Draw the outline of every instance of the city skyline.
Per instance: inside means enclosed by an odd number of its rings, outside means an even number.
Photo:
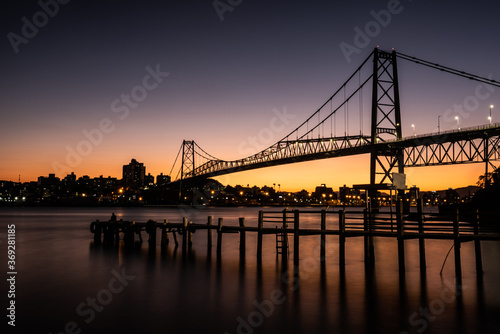
[[[71,172],[81,175],[119,175],[120,167],[133,156],[149,167],[152,175],[169,172],[183,139],[192,139],[213,155],[224,160],[239,159],[266,148],[294,129],[336,90],[378,44],[384,50],[391,49],[487,77],[496,77],[498,46],[491,42],[495,39],[494,13],[498,5],[484,1],[462,4],[447,1],[437,4],[427,1],[361,1],[343,4],[326,4],[316,1],[309,6],[291,3],[243,2],[229,11],[216,10],[212,2],[196,2],[191,5],[167,3],[159,6],[146,1],[139,7],[125,1],[120,7],[91,1],[84,4],[60,1],[57,13],[42,22],[28,42],[16,44],[11,35],[1,44],[4,98],[0,102],[2,113],[0,179],[25,181],[52,173],[62,177]],[[399,65],[403,136],[437,132],[438,122],[442,131],[488,123],[490,105],[500,105],[497,90],[480,87],[478,83],[427,70],[400,60]],[[216,178],[223,184],[280,184],[291,191],[311,188],[323,182],[335,187],[369,182],[369,156],[360,156],[307,162],[243,172]],[[484,171],[484,164],[406,169],[408,186],[416,185],[424,190],[455,188],[474,184]],[[2,27],[6,37],[10,32],[23,37],[24,16],[30,23],[39,11],[49,13],[34,0],[10,5],[3,15]],[[365,114],[361,130],[355,117],[346,132],[355,134],[362,130],[368,133],[369,115]],[[500,120],[493,107],[493,122]],[[419,20],[426,17],[425,26]]]

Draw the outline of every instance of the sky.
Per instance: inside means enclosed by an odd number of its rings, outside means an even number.
[[[101,175],[121,178],[122,166],[133,158],[145,164],[147,174],[169,174],[183,140],[193,140],[208,153],[223,160],[240,159],[266,148],[294,129],[330,97],[376,47],[403,53],[486,77],[499,78],[498,15],[500,4],[493,1],[432,1],[428,0],[374,1],[272,1],[256,0],[184,1],[92,1],[43,0],[7,2],[1,4],[0,81],[0,179],[26,182],[51,173],[63,178],[68,172],[95,177]],[[437,132],[437,116],[441,116],[441,131],[450,130],[457,126],[454,116],[460,116],[460,128],[486,124],[490,104],[499,106],[493,109],[493,121],[500,121],[500,92],[494,89],[477,97],[478,104],[466,105],[477,93],[479,83],[398,60],[403,136],[413,135],[413,123],[417,134]],[[217,178],[224,184],[259,185],[279,184],[282,190],[295,191],[325,184],[335,187],[369,182],[369,156],[359,156],[307,162],[231,174]],[[416,185],[425,190],[436,190],[475,184],[484,167],[483,163],[457,166],[406,168],[408,186]],[[364,108],[362,130],[369,134],[369,108]],[[360,122],[352,121],[347,132],[356,135],[360,130]],[[363,39],[358,31],[370,33]],[[464,112],[454,106],[467,106]],[[356,52],[346,52],[346,45]],[[369,99],[369,90],[363,95]]]

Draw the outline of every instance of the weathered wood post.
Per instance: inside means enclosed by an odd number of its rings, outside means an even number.
[[[124,227],[124,241],[125,245],[133,245],[134,241],[134,229],[133,222],[124,222],[123,229]]]
[[[483,270],[482,263],[481,246],[479,237],[479,214],[478,210],[476,210],[474,216],[473,223],[473,227],[475,239],[474,242],[475,248],[476,266],[476,270],[477,274],[482,274]]]
[[[223,218],[219,218],[218,220],[217,237],[217,255],[219,256],[221,255],[222,243],[222,234]]]
[[[182,248],[183,252],[185,252],[187,248],[187,228],[188,222],[187,217],[183,217],[182,236],[183,236],[182,243]]]
[[[169,241],[169,239],[167,229],[168,220],[166,219],[165,218],[162,228],[161,241],[161,245],[162,247],[166,247],[168,245]]]
[[[101,223],[99,220],[95,220],[97,221],[91,223],[90,229],[93,234],[94,232],[94,243],[96,244],[100,244],[102,240],[102,235],[101,237],[102,231]]]
[[[239,230],[240,236],[240,256],[244,256],[245,255],[246,247],[246,236],[245,223],[245,219],[246,218],[243,217],[239,218],[239,222],[240,232]]]
[[[288,256],[288,235],[287,230],[286,232],[288,226],[287,217],[287,212],[286,207],[283,211],[283,236],[282,251],[282,255],[285,260]]]
[[[173,235],[175,246],[176,247],[178,247],[179,244],[177,239],[177,235],[175,229],[171,230]]]
[[[363,219],[364,225],[363,227],[365,235],[364,238],[364,250],[365,264],[372,266],[374,263],[374,253],[373,238],[371,234],[372,230],[372,209],[371,205],[368,205],[368,209],[363,209]]]
[[[399,270],[400,274],[405,273],[405,249],[404,238],[403,215],[403,204],[400,197],[398,198],[396,204],[396,214],[397,230],[398,252],[398,258]]]
[[[114,231],[115,243],[118,247],[120,239],[119,232],[119,227],[117,222],[115,222],[113,223],[114,227]],[[122,229],[123,227],[123,222],[122,224]]]
[[[325,246],[326,248],[326,236],[325,232],[326,228],[326,212],[323,208],[321,211],[321,227],[320,246],[320,257],[321,261],[325,261],[326,253]]]
[[[207,223],[208,228],[207,229],[207,247],[208,251],[210,251],[212,247],[212,227],[211,229],[213,217],[212,216],[208,216]]]
[[[453,219],[453,229],[454,243],[455,265],[456,283],[457,285],[461,285],[462,280],[461,273],[461,257],[460,250],[461,246],[459,230],[459,213],[458,208],[454,210]]]
[[[421,234],[419,237],[419,249],[420,265],[420,269],[421,273],[426,272],[426,264],[425,243],[425,239],[423,235],[424,231],[424,227],[423,220],[424,222],[423,211],[423,203],[422,198],[418,198],[417,201],[418,225],[418,230],[419,234]]]
[[[148,240],[149,244],[151,247],[155,247],[156,245],[156,236],[157,226],[157,222],[152,220],[149,220],[146,224],[146,230],[149,235],[149,239]]]
[[[132,221],[132,225],[135,232],[136,233],[138,234],[139,242],[142,243],[143,241],[142,237],[141,228],[138,226],[137,226],[135,221]]]
[[[345,268],[345,211],[340,209],[339,214],[339,264],[341,268]]]
[[[193,242],[192,240],[193,238],[193,232],[191,228],[192,223],[193,225],[192,221],[189,221],[188,224],[188,246],[191,247]]]
[[[259,211],[258,220],[258,231],[257,250],[257,259],[260,260],[261,260],[262,256],[262,251],[263,231],[263,211]]]
[[[112,246],[114,242],[115,230],[115,226],[114,224],[110,222],[106,222],[105,225],[105,230],[104,234],[105,238],[105,244]]]
[[[294,264],[298,266],[299,260],[299,234],[300,230],[299,215],[299,210],[294,210]]]

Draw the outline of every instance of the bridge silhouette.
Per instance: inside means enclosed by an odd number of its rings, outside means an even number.
[[[485,176],[488,176],[488,168],[495,168],[491,161],[500,160],[500,123],[496,123],[461,129],[457,126],[456,130],[403,137],[402,129],[397,62],[400,59],[496,87],[500,87],[500,82],[454,69],[393,51],[387,52],[376,48],[338,90],[309,117],[290,133],[269,147],[248,157],[230,161],[219,159],[206,152],[194,140],[184,140],[172,167],[171,174],[180,156],[182,156],[180,168],[176,178],[178,182],[199,177],[209,177],[267,167],[314,160],[364,154],[370,154],[370,183],[366,189],[383,189],[393,182],[393,173],[404,173],[404,167],[429,166],[474,163],[485,163]],[[363,110],[366,106],[363,97],[363,88],[371,86],[371,121],[369,134],[363,134]],[[359,121],[359,134],[349,135],[349,121],[353,119]],[[344,127],[344,135],[337,135],[339,125]],[[352,110],[359,112],[353,116]]]

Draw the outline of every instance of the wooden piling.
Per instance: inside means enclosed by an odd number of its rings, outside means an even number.
[[[363,214],[363,219],[364,223],[363,228],[365,233],[364,240],[364,252],[365,264],[372,266],[374,263],[374,253],[373,238],[370,234],[372,231],[372,223],[371,225],[372,218],[371,204],[370,206],[369,204],[368,209],[364,209]]]
[[[239,218],[239,227],[242,229],[239,231],[240,237],[240,256],[242,255],[244,256],[245,255],[246,247],[246,239],[245,222],[245,218],[243,217],[241,218]]]
[[[124,225],[124,241],[125,245],[133,245],[134,241],[134,227],[133,222],[126,222],[128,223]]]
[[[193,236],[193,232],[191,228],[188,228],[188,246],[191,247],[193,242],[192,240]],[[189,221],[188,224],[188,226],[192,225],[192,221]]]
[[[161,245],[162,247],[166,247],[168,245],[169,241],[169,239],[167,229],[168,220],[166,219],[165,218],[162,228],[161,241]]]
[[[346,267],[345,266],[345,211],[343,210],[339,210],[339,266],[342,268]]]
[[[178,247],[179,244],[177,239],[177,235],[175,229],[173,229],[172,232],[174,240],[175,246],[176,247]]]
[[[397,230],[398,252],[398,260],[399,270],[400,274],[405,272],[405,249],[404,238],[403,215],[403,204],[399,197],[396,203],[396,216]]]
[[[139,241],[141,244],[143,241],[142,239],[141,228],[137,226],[135,221],[132,221],[132,224],[133,228],[138,235]]]
[[[454,243],[455,265],[455,269],[456,281],[457,285],[461,285],[462,280],[461,273],[461,257],[460,250],[461,246],[459,230],[459,213],[458,209],[455,209],[455,211],[453,215],[453,229]]]
[[[294,264],[298,266],[299,260],[299,235],[300,231],[299,214],[299,210],[294,210]]]
[[[425,240],[424,236],[420,236],[419,239],[419,247],[420,267],[420,271],[422,272],[426,272],[426,263],[425,244]],[[418,225],[418,230],[420,234],[424,234],[424,227],[423,220],[424,222],[423,211],[423,202],[421,198],[418,198],[417,201]]]
[[[102,240],[102,229],[101,222],[98,220],[97,220],[91,224],[91,233],[92,231],[92,226],[94,226],[93,230],[94,236],[94,243],[96,244],[100,244]]]
[[[156,221],[150,220],[146,223],[146,231],[149,235],[148,241],[150,246],[154,247],[155,245],[156,247],[156,239],[157,225]]]
[[[222,243],[222,234],[223,218],[219,218],[218,220],[217,237],[217,255],[219,256],[221,255]]]
[[[473,224],[474,235],[476,238],[474,242],[475,247],[476,269],[477,274],[482,274],[483,271],[482,262],[481,247],[479,238],[477,238],[479,233],[479,214],[478,210],[476,210],[474,215]]]
[[[119,232],[119,228],[116,223],[117,222],[113,223],[114,227],[114,231],[115,241],[116,245],[118,245],[120,240]]]
[[[211,229],[213,217],[212,216],[208,216],[207,223],[208,228],[207,229],[207,249],[210,251],[212,247],[212,227]]]
[[[323,208],[321,211],[321,225],[320,248],[320,260],[323,261],[325,260],[326,252],[326,233],[325,235],[326,227],[326,212]]]
[[[283,237],[282,250],[282,254],[283,258],[287,258],[288,254],[288,233],[286,232],[287,226],[288,228],[287,215],[287,211],[285,208],[283,211]]]
[[[263,211],[259,211],[258,220],[258,230],[257,249],[257,259],[260,260],[261,260],[262,256],[262,251],[263,231]]]
[[[182,248],[183,252],[186,251],[187,247],[187,228],[188,222],[187,217],[183,217],[182,235],[183,237],[182,244]]]

